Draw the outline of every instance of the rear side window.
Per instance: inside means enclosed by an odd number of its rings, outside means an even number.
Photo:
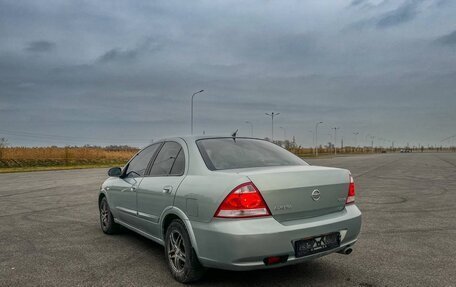
[[[145,148],[136,155],[129,163],[125,172],[125,176],[128,177],[140,177],[144,176],[144,174],[150,161],[160,145],[159,143],[151,145]]]
[[[216,138],[212,139],[203,139],[197,141],[197,145],[204,160],[207,167],[211,170],[235,169],[242,168],[262,167],[277,166],[284,166],[307,165],[303,160],[284,149],[272,143],[263,140],[236,138]]]
[[[156,158],[152,166],[150,173],[151,176],[165,176],[169,175],[178,156],[181,150],[181,145],[175,142],[166,142],[161,149]]]
[[[185,168],[185,157],[184,152],[181,148],[175,161],[171,169],[170,175],[179,176],[179,175],[183,175]]]

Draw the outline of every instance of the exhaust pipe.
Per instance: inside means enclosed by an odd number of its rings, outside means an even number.
[[[337,253],[339,253],[347,255],[351,254],[353,250],[351,247],[347,247],[342,250]]]

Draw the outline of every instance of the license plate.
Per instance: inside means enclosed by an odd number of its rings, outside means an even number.
[[[331,233],[329,234],[323,235],[311,238],[304,239],[295,241],[295,256],[300,257],[309,255],[329,250],[336,248],[340,246],[340,233]]]

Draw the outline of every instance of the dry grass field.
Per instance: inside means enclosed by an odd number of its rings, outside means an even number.
[[[0,146],[0,172],[34,171],[39,170],[71,169],[78,168],[104,167],[117,166],[123,166],[139,149],[127,146],[93,147],[94,146],[78,147],[14,147]],[[376,148],[372,149],[368,148],[361,148],[345,147],[337,150],[337,154],[354,154],[390,152],[399,151],[390,149]],[[313,149],[304,147],[288,146],[288,150],[301,157],[306,158],[313,157]],[[319,148],[319,156],[326,156],[334,153],[334,149],[323,148]],[[416,153],[422,150],[415,149]]]
[[[116,165],[122,165],[135,154],[138,150],[134,148],[126,147],[116,148],[110,147],[106,148],[98,147],[35,147],[31,148],[25,147],[5,147],[0,149],[0,171],[15,171],[43,169],[48,169],[88,167],[98,167]]]

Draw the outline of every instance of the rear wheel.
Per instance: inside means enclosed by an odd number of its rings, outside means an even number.
[[[114,234],[118,232],[121,226],[114,222],[114,218],[110,210],[110,208],[107,200],[104,196],[100,202],[99,211],[100,209],[100,222],[102,231],[106,234]]]
[[[192,248],[188,233],[183,222],[177,219],[170,224],[166,232],[165,239],[165,253],[168,266],[174,278],[181,283],[187,283],[196,281],[204,275],[205,268],[200,263],[193,248]]]

